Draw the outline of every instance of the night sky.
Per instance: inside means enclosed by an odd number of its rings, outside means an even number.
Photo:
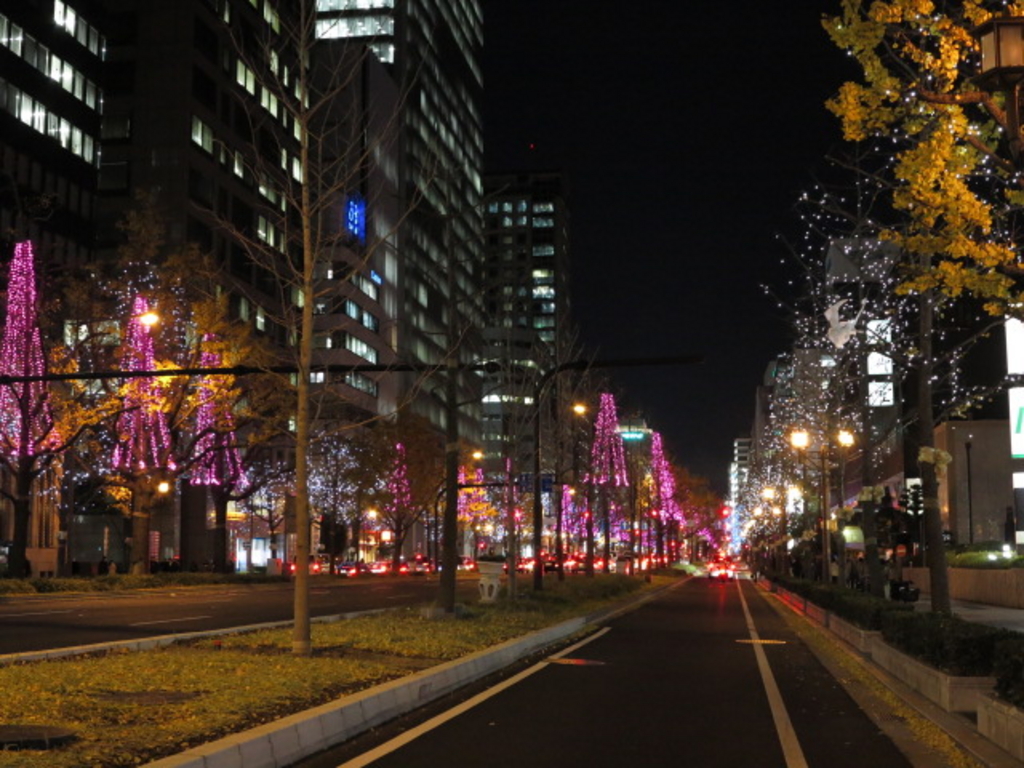
[[[573,309],[587,349],[606,359],[701,354],[707,359],[701,366],[617,370],[611,373],[621,415],[639,410],[662,436],[672,458],[725,492],[733,439],[750,435],[757,387],[770,360],[789,347],[788,321],[760,287],[784,285],[782,234],[795,238],[800,232],[793,208],[800,192],[809,188],[829,153],[843,144],[839,124],[823,104],[856,71],[847,56],[832,45],[819,22],[823,13],[838,13],[839,0],[805,0],[775,3],[644,0],[619,3],[590,0],[484,0],[485,156],[488,171],[556,169],[567,173],[570,189]]]

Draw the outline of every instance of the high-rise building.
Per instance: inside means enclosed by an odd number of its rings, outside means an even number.
[[[486,178],[485,256],[484,293],[488,326],[527,329],[552,349],[552,355],[557,358],[568,337],[569,297],[567,288],[569,277],[569,217],[566,186],[563,176],[557,172],[534,172],[515,174],[489,174]]]
[[[385,64],[399,87],[401,132],[399,146],[402,217],[398,240],[401,257],[401,306],[398,342],[399,356],[411,363],[440,364],[455,346],[462,363],[472,362],[480,352],[477,337],[483,322],[480,300],[482,165],[483,154],[481,102],[483,85],[480,61],[483,42],[482,10],[479,0],[319,0],[318,37],[365,44]],[[446,423],[445,404],[425,388],[415,407],[437,425]],[[475,435],[478,421],[474,410],[462,409],[460,435]],[[479,387],[475,376],[460,376],[460,402]]]
[[[110,21],[109,88],[104,119],[104,153],[100,172],[99,249],[110,248],[118,241],[117,223],[140,192],[153,196],[165,220],[170,243],[196,243],[222,266],[231,292],[231,313],[285,352],[294,344],[297,274],[288,267],[301,247],[301,228],[295,214],[301,181],[309,188],[318,214],[314,365],[385,365],[393,360],[398,291],[395,240],[395,139],[387,134],[398,104],[391,79],[374,58],[328,46],[312,45],[311,93],[328,105],[323,122],[308,125],[316,148],[304,180],[299,166],[303,125],[284,101],[296,96],[300,42],[289,3],[183,0],[171,3],[106,0]],[[315,384],[336,391],[345,403],[341,417],[361,418],[395,408],[395,385],[369,373],[315,373]]]
[[[102,82],[106,41],[100,26],[102,16],[100,4],[92,0],[24,0],[0,3],[0,234],[7,255],[12,242],[31,238],[44,269],[84,260],[90,248],[97,165],[100,157],[100,118],[103,105]]]
[[[100,150],[103,62],[106,43],[100,24],[102,17],[98,3],[87,0],[10,0],[0,3],[0,261],[6,262],[0,273],[6,275],[6,264],[17,241],[32,240],[37,272],[44,284],[63,268],[86,261],[93,237],[93,216]],[[54,462],[35,480],[37,492],[32,494],[25,555],[33,574],[55,575],[58,571],[62,542],[59,509],[59,489],[64,474],[61,462]],[[0,506],[0,555],[15,537],[13,506],[6,500]],[[14,491],[12,475],[4,473],[0,477],[8,492]]]
[[[487,320],[485,359],[501,362],[498,373],[490,374],[485,382],[483,403],[484,443],[487,454],[493,459],[508,455],[507,444],[516,443],[521,464],[532,451],[531,413],[533,392],[529,380],[568,358],[571,335],[568,288],[569,270],[569,218],[565,180],[559,172],[518,173],[488,174],[485,180],[485,238],[483,284],[484,309]],[[559,380],[552,383],[560,403],[566,398],[558,396]]]

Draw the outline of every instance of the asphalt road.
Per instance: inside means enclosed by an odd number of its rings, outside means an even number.
[[[547,657],[496,685],[494,681],[467,694],[468,698],[433,709],[302,763],[302,768],[434,768],[453,765],[462,768],[564,768],[568,766],[720,767],[793,768],[804,766],[895,768],[912,765],[877,724],[856,702],[749,581],[722,583],[693,579],[607,625],[608,630],[577,646]]]
[[[6,596],[0,599],[0,654],[34,651],[170,634],[209,630],[278,621],[290,621],[293,616],[293,592],[290,584],[273,584],[117,593],[93,593],[77,596]],[[436,599],[439,587],[437,576],[381,577],[361,577],[357,579],[324,576],[312,578],[310,601],[312,617],[408,605],[425,605]],[[458,599],[462,601],[477,600],[476,579],[460,579],[457,586]]]

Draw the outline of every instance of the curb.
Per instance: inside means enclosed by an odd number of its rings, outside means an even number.
[[[467,656],[366,690],[228,737],[146,764],[145,768],[283,768],[297,761],[338,745],[388,721],[417,709],[457,689],[503,669],[531,654],[565,639],[590,626],[604,622],[635,609],[689,579],[681,578],[672,584],[653,590],[614,608],[575,618]]]

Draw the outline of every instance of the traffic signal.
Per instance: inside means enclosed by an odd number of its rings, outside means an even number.
[[[732,511],[731,507],[727,505],[720,506],[719,515],[720,517],[725,518],[729,517]]]

